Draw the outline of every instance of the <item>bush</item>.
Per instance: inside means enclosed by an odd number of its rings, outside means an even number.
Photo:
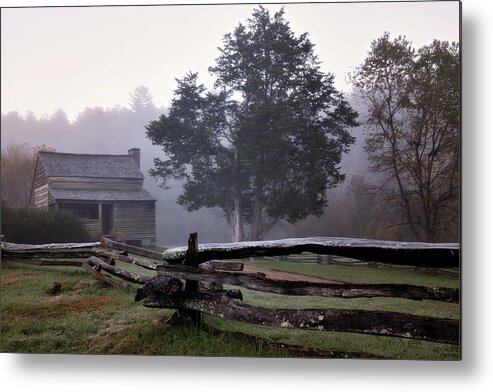
[[[2,205],[1,214],[1,229],[2,235],[6,241],[18,243],[41,244],[45,243],[66,242],[80,242],[87,241],[89,236],[81,220],[70,211],[49,209],[47,210],[22,208],[20,209],[13,209]]]

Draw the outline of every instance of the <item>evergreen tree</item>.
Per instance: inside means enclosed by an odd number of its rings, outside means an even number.
[[[148,88],[144,86],[137,86],[130,94],[130,106],[133,111],[138,112],[148,109],[155,108],[152,100],[153,98]]]
[[[326,202],[326,191],[344,180],[338,166],[343,152],[347,151],[353,140],[349,132],[350,127],[355,126],[357,115],[334,87],[332,74],[323,74],[306,32],[297,38],[291,30],[282,10],[271,17],[267,10],[261,7],[255,11],[245,26],[241,24],[230,34],[225,35],[219,57],[209,71],[216,76],[215,91],[208,91],[199,83],[197,74],[191,72],[179,81],[169,113],[147,125],[147,134],[153,143],[162,146],[168,159],[155,158],[152,175],[163,180],[164,187],[168,178],[184,180],[184,191],[177,201],[190,211],[205,207],[220,207],[224,212],[234,241],[261,239],[281,218],[293,223],[312,214],[320,215]]]

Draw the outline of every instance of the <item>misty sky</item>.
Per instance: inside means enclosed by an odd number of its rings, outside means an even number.
[[[157,106],[168,106],[176,86],[175,78],[181,78],[189,71],[198,71],[200,81],[209,87],[213,82],[207,70],[214,63],[223,35],[248,18],[255,5],[225,5],[175,6],[139,6],[127,7],[3,9],[1,23],[1,83],[2,113],[16,110],[22,114],[31,109],[36,115],[51,114],[58,108],[64,109],[71,120],[86,107],[128,105],[129,92],[137,86],[144,85],[150,89]],[[410,3],[285,4],[285,16],[295,33],[309,32],[311,41],[316,44],[315,51],[322,63],[323,71],[335,73],[335,86],[348,92],[349,88],[345,81],[348,72],[363,61],[372,40],[389,31],[392,37],[403,34],[417,47],[431,42],[433,38],[452,41],[459,41],[459,3],[455,1]],[[278,11],[282,5],[266,5],[270,11]]]

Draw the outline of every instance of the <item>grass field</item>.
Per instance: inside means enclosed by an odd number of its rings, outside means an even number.
[[[420,272],[416,271],[411,267],[386,267],[370,268],[366,266],[345,266],[307,263],[281,262],[273,258],[268,258],[249,262],[262,267],[281,270],[291,272],[298,272],[330,279],[356,283],[397,283],[419,285],[451,287],[458,288],[460,283],[459,279],[455,276],[445,275],[431,275],[425,272]]]
[[[149,309],[133,301],[133,294],[110,288],[100,288],[90,287],[74,290],[74,286],[81,280],[91,278],[82,269],[71,267],[42,267],[6,262],[2,262],[2,352],[67,353],[172,355],[282,357],[293,355],[280,348],[273,348],[260,342],[240,340],[227,336],[213,336],[204,331],[186,327],[173,327],[164,325],[161,320],[170,316],[174,311],[162,309]],[[206,317],[206,323],[223,330],[241,332],[288,344],[301,345],[330,351],[361,352],[384,357],[411,359],[456,360],[460,357],[459,346],[402,339],[355,334],[318,331],[305,331],[257,326],[210,317]],[[417,301],[381,298],[367,299],[345,299],[314,297],[284,296],[242,289],[245,303],[272,308],[339,308],[400,311],[413,314],[440,317],[459,318],[459,305],[430,301]],[[360,283],[371,282],[390,282],[452,287],[459,287],[459,278],[448,276],[432,276],[411,270],[398,270],[386,268],[351,267],[288,263],[271,260],[263,260],[253,262],[264,267],[316,275],[328,278]],[[60,295],[53,295],[49,293],[54,281],[62,284]],[[153,274],[132,265],[125,264],[120,267],[136,272]]]

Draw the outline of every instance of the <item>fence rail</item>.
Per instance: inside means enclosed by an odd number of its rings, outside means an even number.
[[[460,244],[407,243],[358,239],[313,237],[309,238],[223,244],[197,244],[192,235],[188,247],[171,248],[163,253],[163,258],[169,265],[158,265],[158,275],[138,290],[139,299],[144,299],[144,306],[171,308],[199,312],[243,322],[290,328],[351,332],[408,338],[453,344],[459,344],[459,320],[417,316],[395,312],[329,309],[267,309],[240,303],[219,292],[207,293],[185,290],[169,290],[168,285],[176,288],[176,281],[228,284],[254,290],[287,295],[310,295],[346,298],[369,297],[387,297],[450,302],[459,302],[460,289],[396,284],[331,284],[272,280],[260,274],[252,274],[210,271],[198,268],[201,263],[214,259],[237,259],[260,256],[279,256],[309,252],[318,254],[344,256],[372,262],[383,261],[401,265],[440,268],[455,268],[460,266]],[[189,262],[193,253],[195,262]]]
[[[437,268],[459,268],[460,245],[456,243],[428,243],[387,241],[336,237],[309,237],[279,240],[229,243],[215,243],[198,245],[197,256],[197,262],[202,262],[215,259],[237,259],[261,256],[278,256],[296,254],[307,252],[315,253],[321,255],[332,255],[348,257],[366,261],[385,262],[400,265],[427,266]],[[164,260],[171,264],[179,264],[184,262],[188,253],[188,247],[179,247],[166,250],[163,254]]]
[[[403,284],[359,284],[331,283],[320,283],[301,281],[292,281],[267,278],[264,274],[258,273],[253,274],[216,271],[210,272],[203,269],[185,266],[162,265],[158,267],[158,276],[171,277],[180,279],[204,282],[225,284],[243,287],[247,289],[285,295],[351,298],[396,297],[418,300],[431,300],[458,303],[460,294],[458,289],[440,287],[436,288]]]
[[[262,256],[271,256],[275,257],[295,254],[294,259],[304,252],[311,252],[312,261],[319,260],[320,255],[330,255],[355,258],[367,262],[385,262],[400,266],[412,266],[422,268],[458,268],[460,264],[460,244],[436,244],[410,243],[356,239],[311,237],[311,238],[225,244],[198,244],[196,234],[191,234],[187,247],[169,249],[162,254],[148,250],[127,245],[103,238],[98,243],[29,245],[2,243],[2,257],[23,262],[48,263],[43,265],[56,265],[56,258],[62,259],[70,265],[80,265],[94,277],[121,289],[136,291],[135,301],[143,300],[143,306],[176,309],[177,313],[172,318],[174,322],[190,320],[195,324],[202,324],[202,313],[238,321],[276,327],[328,331],[349,332],[414,339],[459,345],[460,320],[444,318],[420,316],[396,312],[340,309],[269,309],[240,302],[243,294],[238,290],[223,290],[223,284],[251,290],[285,295],[335,297],[340,298],[365,298],[380,297],[438,301],[458,304],[461,290],[455,288],[394,284],[317,283],[305,281],[292,281],[272,279],[261,273],[246,273],[238,259]],[[115,266],[115,260],[132,264],[157,273],[154,277],[130,272]]]
[[[153,308],[166,308],[195,311],[232,320],[276,327],[326,331],[350,332],[375,335],[416,339],[451,344],[458,344],[459,338],[459,328],[458,321],[452,319],[427,317],[384,311],[349,310],[341,309],[270,309],[248,305],[231,299],[226,295],[211,293],[190,293],[180,290],[176,290],[176,282],[171,278],[159,279],[153,278],[145,285],[148,285],[144,305]],[[169,289],[169,285],[174,285],[174,290]]]

